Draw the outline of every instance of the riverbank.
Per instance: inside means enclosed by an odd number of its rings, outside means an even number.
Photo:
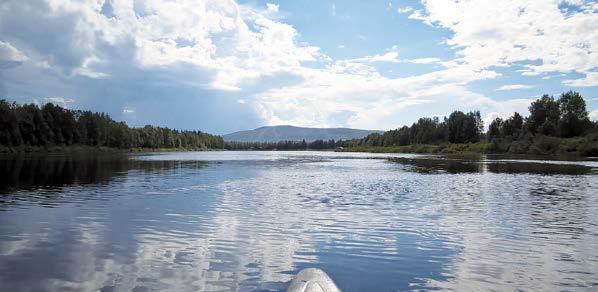
[[[116,148],[101,146],[74,145],[66,146],[27,146],[9,147],[0,145],[0,154],[37,153],[88,153],[92,152],[113,153],[132,153],[155,152],[177,152],[200,151],[208,151],[223,150],[221,149],[209,149],[204,147],[200,148],[147,148],[143,147],[127,148]]]
[[[337,150],[339,152],[357,152],[380,153],[417,153],[424,154],[447,153],[485,153],[486,143],[477,143],[475,144],[451,144],[439,145],[425,144],[407,145],[385,146],[357,146],[347,147]]]
[[[437,154],[475,153],[482,154],[516,154],[539,155],[560,155],[583,156],[598,156],[598,134],[594,134],[582,137],[568,138],[563,138],[544,136],[526,137],[516,140],[506,138],[500,139],[494,139],[489,142],[484,142],[461,144],[424,144],[388,146],[357,146],[347,147],[337,151],[348,152],[392,153],[414,153]]]
[[[581,137],[563,138],[547,136],[529,136],[515,140],[508,138],[494,139],[489,142],[484,142],[461,144],[425,144],[382,146],[351,146],[340,149],[303,149],[290,151],[308,151],[312,150],[323,151],[356,152],[381,153],[410,153],[433,154],[513,154],[555,156],[565,155],[570,156],[598,156],[598,132]],[[146,148],[142,147],[126,148],[97,147],[84,145],[58,146],[31,146],[9,147],[0,145],[0,153],[8,154],[13,153],[84,153],[93,152],[116,153],[170,152],[209,151],[225,151],[228,149],[190,148]],[[269,151],[277,151],[275,150],[246,149],[244,150]]]
[[[490,142],[483,142],[463,144],[443,144],[437,145],[423,144],[398,146],[359,146],[347,147],[338,151],[349,152],[393,153],[417,153],[440,154],[471,153],[496,154],[517,154],[540,155],[562,155],[585,156],[598,156],[598,135],[588,135],[590,136],[571,138],[561,138],[544,136],[530,137],[517,140],[505,139],[494,139]]]

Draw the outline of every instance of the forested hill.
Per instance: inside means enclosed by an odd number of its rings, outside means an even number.
[[[123,149],[132,148],[173,148],[198,150],[203,149],[224,149],[224,142],[222,137],[209,134],[198,131],[182,131],[161,127],[147,126],[140,128],[129,127],[125,122],[116,122],[107,114],[88,111],[72,110],[48,103],[40,107],[35,104],[27,104],[21,105],[0,100],[0,150],[12,149],[26,147],[38,147],[84,145],[89,146],[119,148]]]
[[[297,141],[334,140],[349,140],[362,138],[373,133],[382,133],[382,131],[341,128],[316,128],[298,127],[286,125],[280,126],[267,126],[258,128],[253,130],[241,131],[225,135],[223,137],[225,141],[248,142],[267,142],[290,141]]]

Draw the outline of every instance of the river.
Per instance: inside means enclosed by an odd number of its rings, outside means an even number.
[[[33,155],[0,157],[0,291],[155,291],[278,291],[286,289],[294,274],[306,267],[322,268],[344,291],[467,290],[598,290],[598,164],[597,160],[563,161],[521,159],[487,156],[470,157],[320,152],[244,152],[222,151],[118,155],[112,154],[76,155]]]

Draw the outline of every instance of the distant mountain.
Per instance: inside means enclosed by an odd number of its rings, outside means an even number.
[[[280,126],[266,126],[251,130],[235,132],[230,134],[223,135],[224,141],[253,142],[276,142],[284,140],[297,141],[305,140],[308,141],[312,141],[320,139],[324,140],[328,140],[332,139],[337,140],[344,140],[362,138],[372,133],[381,133],[384,131],[354,129],[348,128],[316,128],[298,127],[286,125]]]

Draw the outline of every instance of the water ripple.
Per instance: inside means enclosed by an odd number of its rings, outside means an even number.
[[[468,158],[404,155],[353,154],[317,152],[216,152],[212,153],[173,153],[139,156],[132,160],[80,161],[70,158],[39,162],[11,163],[40,171],[44,169],[58,169],[53,163],[67,166],[69,176],[57,178],[62,173],[54,173],[37,180],[5,180],[0,192],[0,290],[95,290],[268,291],[284,290],[293,274],[305,267],[323,267],[345,291],[448,290],[564,290],[590,289],[598,285],[598,198],[595,193],[598,186],[595,161],[560,162],[556,161],[503,159],[495,157]]]

